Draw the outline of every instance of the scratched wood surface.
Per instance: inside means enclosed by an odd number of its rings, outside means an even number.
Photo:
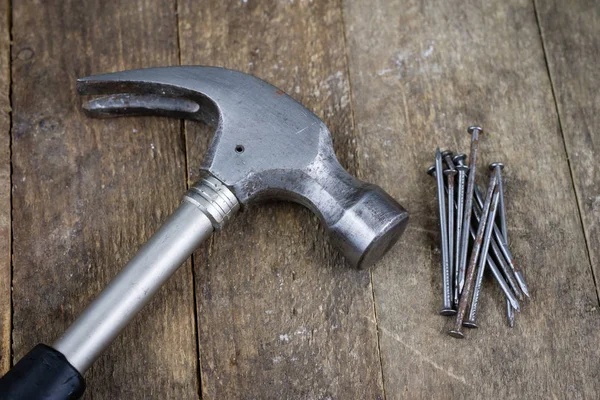
[[[199,321],[202,392],[206,398],[248,398],[375,399],[383,397],[383,392],[369,272],[349,269],[327,244],[315,216],[301,207],[283,204],[270,204],[248,209],[197,253],[194,260]],[[355,173],[355,148],[351,117],[342,15],[337,2],[224,2],[210,7],[194,1],[180,2],[181,63],[219,65],[247,72],[267,80],[290,94],[316,112],[327,124],[333,134],[337,155],[345,166]],[[186,131],[190,177],[194,180],[198,162],[206,151],[210,133],[188,122]]]
[[[178,63],[176,14],[173,2],[139,1],[123,2],[117,8],[103,1],[17,2],[13,3],[13,122],[12,135],[14,264],[13,269],[13,349],[16,360],[38,342],[51,344],[76,316],[119,270],[176,206],[185,187],[185,155],[180,136],[180,122],[176,120],[145,118],[91,120],[83,115],[75,88],[75,78],[101,72]],[[87,373],[87,398],[103,399],[196,398],[198,391],[193,292],[190,263],[186,264]]]
[[[598,43],[600,8],[590,0],[474,0],[274,1],[235,0],[216,2],[135,0],[114,5],[99,1],[5,1],[0,6],[0,293],[0,371],[39,342],[51,343],[135,252],[178,203],[182,191],[198,177],[197,169],[213,132],[200,124],[153,118],[90,121],[81,113],[74,87],[75,78],[95,73],[161,65],[198,64],[223,66],[254,74],[280,87],[319,115],[331,129],[338,158],[349,171],[386,189],[412,213],[409,227],[397,247],[371,272],[350,270],[329,246],[316,218],[301,206],[273,203],[249,208],[201,247],[87,374],[88,398],[116,399],[183,398],[397,399],[404,398],[599,398],[600,394],[600,320],[592,266],[598,272],[599,181],[596,164],[598,113]],[[425,173],[436,146],[468,151],[467,125],[481,123],[487,131],[481,140],[480,184],[485,184],[487,163],[503,160],[511,246],[530,284],[533,300],[525,304],[514,329],[506,328],[501,292],[489,281],[484,288],[479,329],[460,342],[444,335],[451,321],[439,316],[441,290],[434,182]],[[8,254],[12,235],[12,266]],[[12,179],[12,210],[9,187]]]
[[[10,204],[10,73],[10,62],[9,1],[1,1],[0,6],[0,140],[0,374],[5,372],[10,367],[11,305],[10,282],[11,267],[10,258],[11,223]]]
[[[367,2],[345,2],[350,66],[359,153],[360,169],[368,178],[389,187],[411,212],[411,223],[401,243],[374,273],[374,287],[386,394],[388,398],[596,398],[599,394],[600,321],[596,310],[597,300],[576,201],[532,2],[523,0],[498,2],[478,0],[438,2],[434,1]],[[480,183],[485,185],[488,163],[499,160],[506,164],[505,173],[509,235],[514,255],[521,264],[530,283],[533,301],[526,303],[513,331],[506,327],[502,297],[492,285],[485,286],[480,312],[480,330],[468,332],[466,341],[449,339],[443,332],[451,326],[451,321],[436,315],[441,306],[438,237],[434,183],[425,181],[424,172],[432,162],[435,146],[468,152],[467,125],[481,123],[488,131],[481,139]]]
[[[600,7],[597,1],[589,0],[566,1],[536,1],[541,32],[544,43],[551,79],[554,87],[561,127],[565,141],[566,150],[572,173],[591,263],[594,268],[597,292],[600,273],[600,249],[598,245],[600,236],[600,169],[598,161],[600,153],[600,112],[600,71],[597,67],[600,63]]]

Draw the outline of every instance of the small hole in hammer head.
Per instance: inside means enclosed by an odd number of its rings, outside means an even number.
[[[235,147],[235,151],[238,153],[243,153],[245,149],[244,146],[240,145],[238,145]]]

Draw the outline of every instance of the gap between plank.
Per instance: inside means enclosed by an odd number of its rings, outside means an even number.
[[[12,64],[13,35],[12,31],[13,27],[12,11],[13,5],[11,0],[7,0],[8,5],[7,10],[7,20],[9,40],[8,59],[9,91],[8,90],[9,102],[9,189],[10,219],[9,250],[9,299],[10,324],[9,331],[9,365],[12,369],[14,358],[13,339],[14,315],[13,292],[13,270],[14,266],[13,259],[13,221],[12,217],[13,203],[12,189],[13,185],[12,144],[13,118],[13,106],[12,101],[13,87]]]
[[[194,253],[192,252],[190,259],[192,286],[193,315],[195,346],[197,385],[196,390],[198,399],[202,399],[202,385],[200,361],[199,327],[198,318],[195,269],[194,258]],[[184,155],[184,165],[185,171],[184,175],[185,179],[185,185],[186,190],[189,189],[190,183],[190,178],[188,157],[187,140],[185,125],[185,120],[181,119],[180,122],[180,139],[182,143]],[[178,0],[174,0],[174,5],[176,21],[177,43],[177,53],[178,63],[181,67],[181,39],[179,13],[179,4]]]
[[[341,17],[345,61],[348,86],[349,99],[352,131],[353,131],[353,137],[356,129],[353,94],[351,81],[349,55],[348,48],[348,44],[344,14],[343,0],[339,0],[339,5]],[[374,318],[376,330],[377,356],[379,361],[383,395],[384,400],[387,400],[387,397],[385,387],[385,381],[381,351],[380,334],[377,310],[373,277],[373,272],[372,269],[369,273]],[[360,170],[360,161],[357,148],[355,145],[352,150],[353,150],[355,173],[359,178],[358,174]]]
[[[580,198],[575,181],[565,137],[560,111],[556,94],[554,83],[551,72],[542,30],[539,14],[537,9],[536,0],[532,0],[534,14],[536,21],[544,57],[544,59],[550,83],[552,95],[557,116],[559,128],[569,170],[571,179],[572,187],[575,196],[577,208],[584,239],[589,267],[591,272],[595,288],[598,305],[600,305],[600,293],[596,276],[592,265],[589,242],[580,205]]]

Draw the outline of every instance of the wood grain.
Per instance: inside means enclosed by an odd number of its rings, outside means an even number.
[[[10,90],[10,9],[8,1],[1,1],[0,6],[0,130],[0,376],[10,368],[11,359],[10,355],[11,319],[11,234],[10,177],[10,100],[9,96]]]
[[[369,272],[350,269],[328,245],[315,216],[301,207],[287,204],[268,204],[248,209],[195,255],[196,286],[198,297],[202,392],[205,398],[316,399],[377,399],[383,396]],[[355,146],[352,125],[342,17],[338,2],[229,1],[207,4],[183,0],[179,10],[182,64],[199,64],[223,66],[254,74],[279,87],[310,108],[326,122],[333,134],[337,155],[345,166],[355,173]],[[201,158],[206,151],[212,132],[190,122],[186,127],[190,176],[193,180]]]
[[[14,352],[16,360],[38,342],[51,344],[128,260],[176,206],[185,188],[185,159],[179,121],[155,118],[92,120],[83,115],[75,88],[75,78],[91,74],[134,68],[178,64],[176,13],[173,1],[123,1],[117,6],[107,2],[90,0],[57,2],[22,1],[13,3],[13,86],[14,128],[12,134],[13,159],[14,277]],[[85,398],[104,399],[197,398],[198,390],[191,267],[188,262],[85,375],[89,387]]]
[[[597,2],[592,0],[552,1],[535,1],[549,69],[557,103],[563,136],[574,181],[591,263],[594,269],[596,288],[599,297],[598,277],[600,277],[600,249],[598,245],[600,234],[600,168],[597,161],[600,156],[600,137],[597,133],[600,129],[600,71],[597,67],[600,63],[600,9]]]
[[[403,238],[373,274],[387,399],[406,398],[595,398],[599,396],[600,323],[597,310],[597,301],[580,221],[532,2],[527,0],[493,1],[396,1],[378,0],[371,2],[348,1],[344,3],[350,74],[357,133],[358,168],[366,179],[386,187],[411,213],[411,222]],[[481,139],[480,183],[484,185],[487,163],[498,160],[506,163],[505,180],[510,241],[516,258],[524,268],[534,299],[525,305],[513,330],[506,327],[503,300],[495,286],[485,286],[480,311],[480,330],[467,332],[468,338],[460,342],[445,335],[451,321],[437,314],[441,306],[441,293],[435,187],[424,171],[432,164],[435,146],[468,152],[467,125],[481,123],[488,132]]]

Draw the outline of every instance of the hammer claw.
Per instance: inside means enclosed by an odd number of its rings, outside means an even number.
[[[374,264],[397,240],[405,228],[408,216],[407,211],[378,186],[362,182],[348,174],[336,159],[329,130],[317,116],[283,91],[258,78],[236,71],[216,67],[194,66],[179,66],[124,71],[86,77],[77,80],[77,91],[83,95],[103,96],[87,102],[84,108],[88,116],[107,117],[126,115],[156,115],[199,120],[216,127],[214,137],[199,168],[217,179],[230,190],[241,205],[272,199],[295,201],[311,209],[323,222],[330,234],[330,240],[353,265],[363,268]]]
[[[193,115],[199,111],[200,106],[194,101],[182,98],[177,98],[163,97],[155,95],[141,95],[126,93],[121,93],[95,98],[89,101],[83,105],[83,109],[88,116],[100,118],[107,117],[128,116],[156,115],[184,119],[195,119]]]

